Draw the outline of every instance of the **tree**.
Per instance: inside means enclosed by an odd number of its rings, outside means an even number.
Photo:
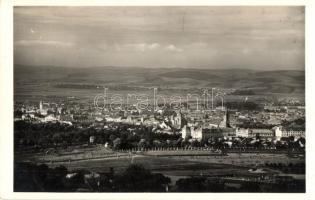
[[[165,175],[159,174],[152,174],[150,170],[146,169],[141,165],[139,165],[133,164],[128,167],[123,174],[116,177],[114,184],[118,191],[123,192],[160,192],[165,191],[165,186],[169,184],[170,182],[170,178],[163,176]]]
[[[113,142],[117,137],[113,134],[111,134],[109,138],[109,140]]]
[[[191,177],[193,178],[179,179],[176,183],[177,191],[182,192],[202,192],[206,191],[205,178],[201,177]]]
[[[121,143],[121,139],[120,138],[116,138],[113,142],[113,147],[115,150],[120,148]]]
[[[15,163],[14,168],[14,191],[19,192],[34,192],[57,191],[62,192],[60,191],[65,191],[66,188],[63,181],[66,174],[67,174],[67,170],[64,166],[60,166],[53,169],[46,167],[48,166],[43,164],[41,165],[37,165],[29,163]]]
[[[146,140],[145,139],[141,139],[138,144],[138,145],[139,148],[143,148],[147,147],[146,142]]]

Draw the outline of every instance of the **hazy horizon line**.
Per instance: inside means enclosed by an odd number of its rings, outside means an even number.
[[[25,64],[13,63],[14,67],[17,65],[29,67],[51,67],[60,68],[79,69],[99,68],[113,68],[122,69],[126,68],[133,69],[131,68],[144,69],[149,69],[153,70],[164,69],[180,69],[191,70],[189,69],[196,70],[239,70],[258,71],[305,71],[305,66],[301,69],[295,69],[291,68],[283,69],[276,69],[264,68],[262,67],[258,69],[256,68],[254,69],[237,67],[233,68],[214,68],[194,67],[172,67],[168,66],[166,67],[162,67],[136,66],[118,65],[112,66],[114,65],[94,66],[82,66],[78,67],[72,66],[65,66],[67,65],[62,66],[58,65],[35,65]]]

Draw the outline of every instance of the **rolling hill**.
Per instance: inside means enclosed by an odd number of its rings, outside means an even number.
[[[158,69],[131,67],[109,67],[71,68],[52,66],[36,66],[14,65],[14,75],[15,95],[36,95],[43,94],[52,95],[62,93],[69,89],[80,90],[90,90],[104,85],[121,90],[128,90],[134,88],[142,88],[155,87],[184,89],[195,88],[216,87],[229,89],[248,90],[253,90],[257,94],[298,94],[304,96],[305,88],[305,71],[284,70],[272,71],[259,71],[243,69],[220,70],[218,69],[181,69],[177,68],[169,69],[164,68]]]

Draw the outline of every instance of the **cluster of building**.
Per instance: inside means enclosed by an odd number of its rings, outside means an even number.
[[[70,114],[70,112],[66,113],[66,111],[62,106],[64,105],[59,105],[55,103],[43,103],[41,100],[38,107],[34,106],[22,106],[20,110],[22,114],[21,115],[19,119],[19,117],[15,117],[15,121],[18,120],[30,120],[37,121],[45,123],[46,122],[54,122],[58,121],[58,122],[67,124],[72,125],[73,118],[73,114]]]
[[[233,138],[237,137],[250,138],[254,138],[275,139],[279,140],[284,137],[294,137],[295,139],[300,138],[305,138],[305,131],[301,130],[288,130],[284,129],[281,125],[277,125],[270,129],[262,128],[240,128],[235,126],[231,126],[229,113],[227,110],[224,115],[222,120],[217,125],[213,124],[205,124],[197,126],[188,125],[184,125],[181,130],[182,138],[192,137],[193,139],[202,140],[221,138]]]
[[[152,127],[155,132],[171,134],[181,134],[182,138],[190,138],[198,140],[206,140],[212,138],[233,138],[237,137],[250,138],[262,138],[275,139],[279,140],[283,137],[292,137],[296,138],[305,137],[305,130],[287,130],[281,126],[282,119],[289,121],[304,116],[304,107],[285,107],[265,106],[265,110],[261,112],[249,111],[230,111],[222,107],[211,110],[182,110],[167,112],[162,110],[157,112],[152,110],[137,110],[136,108],[128,111],[102,111],[96,110],[91,107],[81,106],[77,105],[67,106],[65,104],[47,103],[40,101],[38,106],[21,106],[20,110],[22,114],[20,118],[17,117],[15,120],[32,120],[40,122],[57,122],[69,124],[69,125],[86,123],[106,129],[110,123],[119,123],[132,125]],[[244,122],[258,122],[269,125],[271,124],[273,128],[241,128]]]

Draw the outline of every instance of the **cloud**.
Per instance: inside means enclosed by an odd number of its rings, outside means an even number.
[[[180,48],[179,48],[172,44],[166,45],[161,45],[158,43],[137,43],[133,44],[115,44],[114,47],[116,50],[117,51],[132,51],[145,52],[149,52],[157,50],[162,51],[181,52],[184,50]]]
[[[150,43],[152,44],[144,43],[140,43],[138,44],[130,44],[124,45],[128,48],[129,46],[129,48],[133,48],[134,50],[143,52],[148,51],[156,50],[160,48],[160,44],[156,43]]]
[[[74,43],[58,41],[36,40],[19,40],[13,43],[15,44],[13,45],[18,46],[39,46],[43,45],[47,46],[64,47],[70,47],[74,46]]]
[[[263,66],[269,69],[279,69],[294,68],[299,69],[305,65],[304,7],[288,6],[250,6],[214,7],[210,6],[196,7],[169,7],[165,6],[157,7],[70,7],[63,6],[54,7],[23,6],[14,8],[14,25],[15,63],[21,63],[25,62],[46,65],[53,65],[57,62],[61,65],[87,66],[92,65],[126,65],[153,66],[163,66],[219,68],[228,68],[239,67],[259,69]]]
[[[161,45],[158,43],[135,43],[121,44],[117,44],[117,43],[112,45],[106,44],[101,45],[106,47],[108,50],[109,46],[112,46],[114,50],[119,51],[134,51],[143,52],[156,50],[160,49]]]
[[[154,43],[150,45],[149,48],[150,49],[154,50],[155,49],[159,48],[160,46],[158,43]]]
[[[169,45],[168,44],[165,48],[165,50],[170,51],[177,52],[181,52],[184,50],[180,48],[177,48],[175,45],[171,44]]]

